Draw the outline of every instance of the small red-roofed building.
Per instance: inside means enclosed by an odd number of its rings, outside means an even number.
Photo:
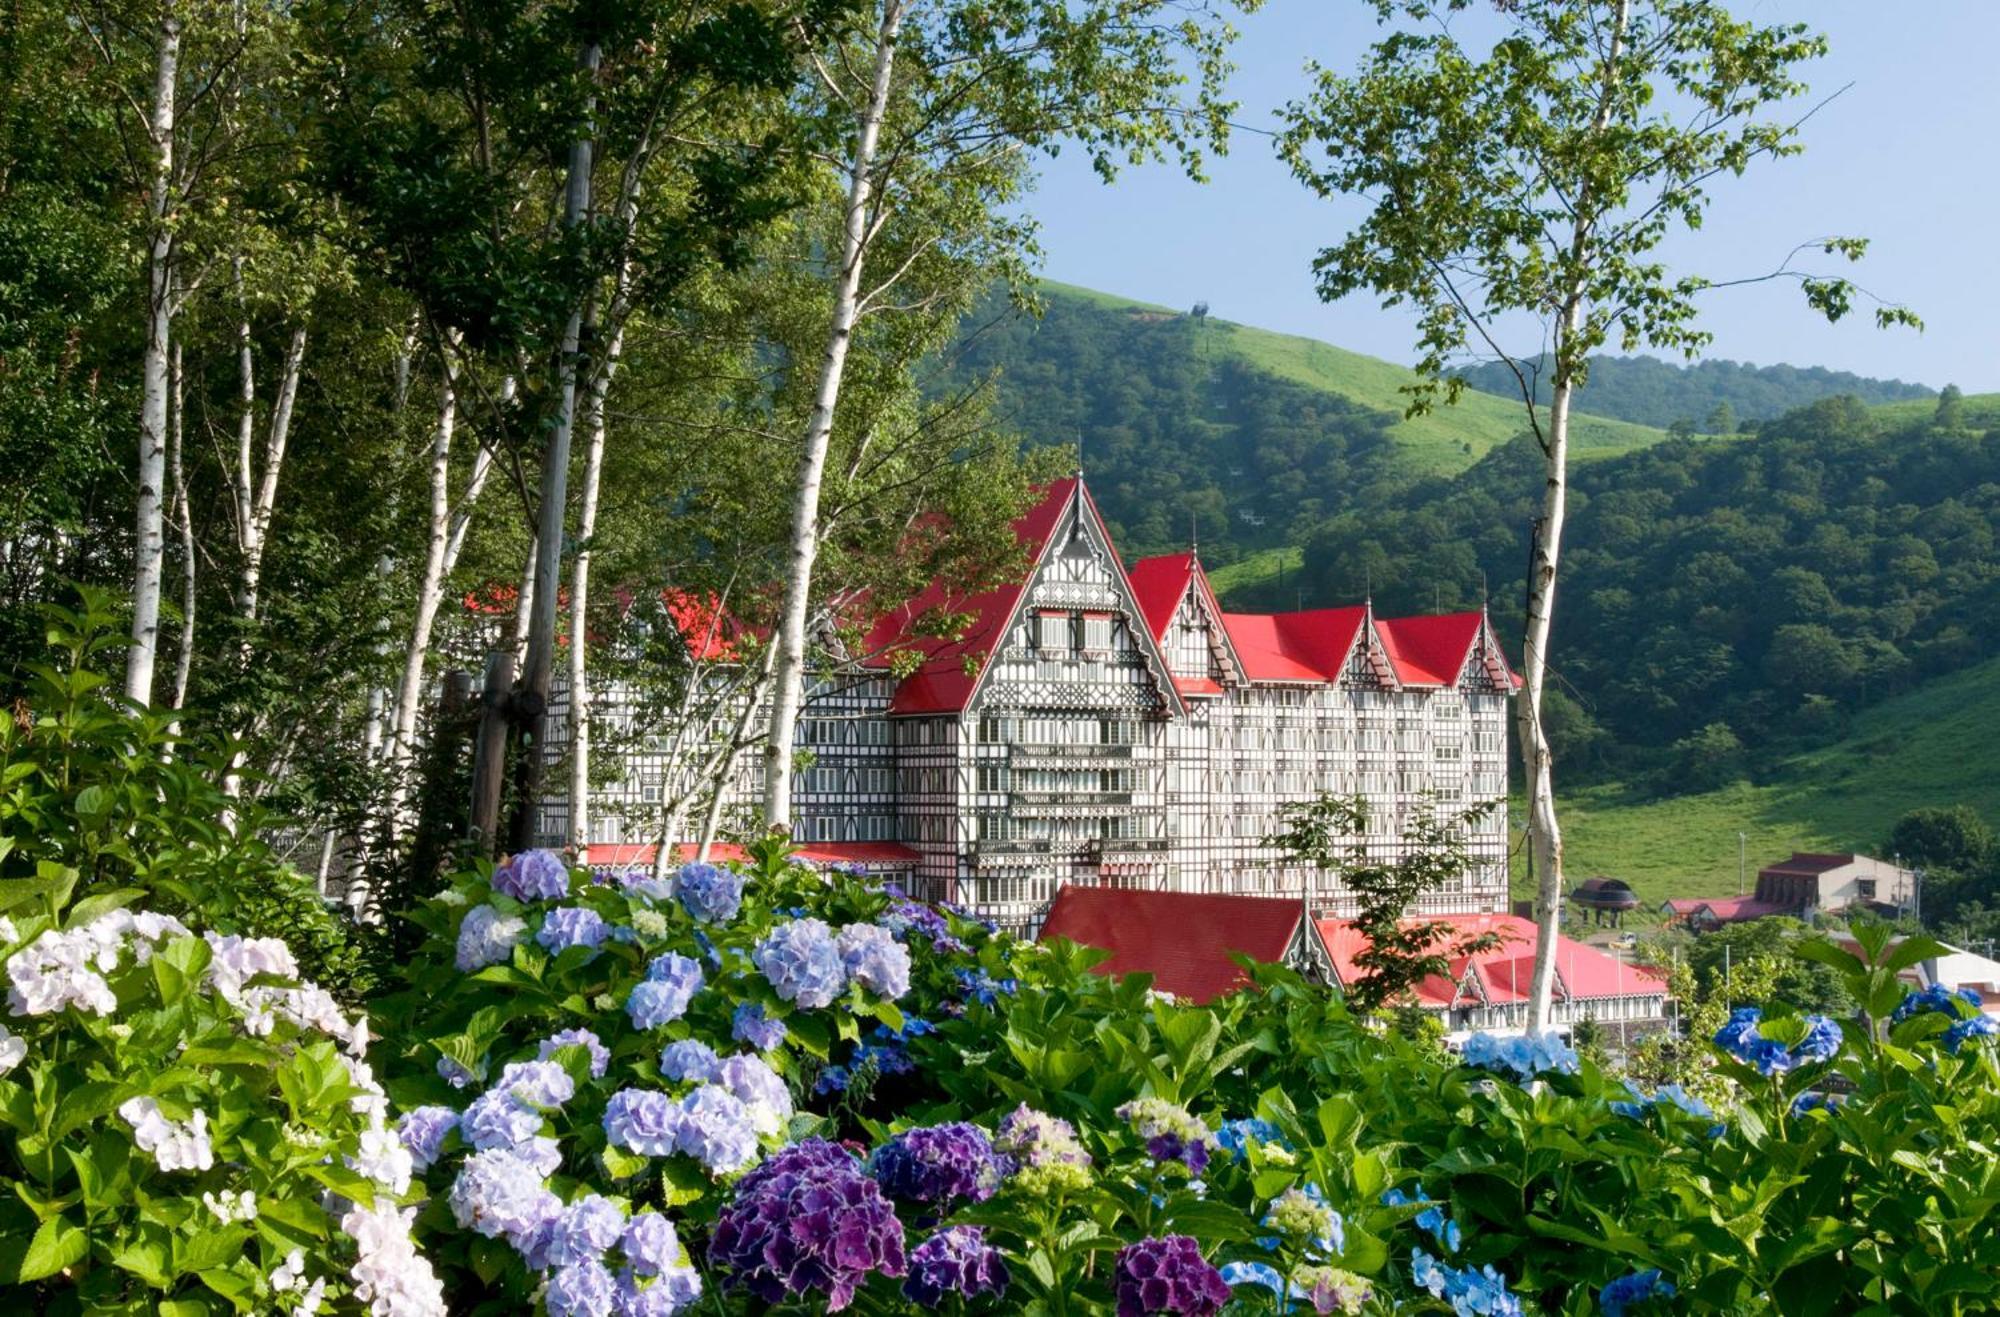
[[[1275,898],[1067,885],[1060,889],[1039,934],[1039,941],[1062,939],[1112,953],[1093,968],[1098,973],[1124,975],[1143,973],[1153,976],[1153,989],[1201,1005],[1242,987],[1249,978],[1231,956],[1241,954],[1260,962],[1284,964],[1316,977],[1324,972],[1324,959],[1300,901]]]
[[[1124,563],[1083,479],[1055,480],[1013,527],[1021,550],[1019,576],[989,589],[938,580],[903,605],[867,611],[826,643],[826,665],[810,683],[795,742],[808,761],[793,777],[793,835],[810,853],[831,846],[896,845],[916,856],[904,878],[913,896],[954,902],[1017,932],[1033,933],[1065,885],[1285,899],[1324,914],[1352,914],[1352,899],[1333,873],[1298,863],[1268,841],[1284,827],[1283,806],[1328,794],[1362,799],[1370,822],[1363,836],[1343,839],[1375,862],[1395,860],[1418,810],[1464,811],[1507,799],[1507,708],[1517,685],[1483,609],[1419,618],[1378,618],[1370,604],[1266,614],[1224,613],[1195,549]],[[696,836],[713,800],[688,802],[670,764],[689,753],[626,692],[611,688],[592,702],[619,738],[616,778],[595,790],[590,851]],[[1465,825],[1471,868],[1451,889],[1427,894],[1417,914],[1501,912],[1508,897],[1505,812],[1493,808]],[[758,635],[707,602],[677,598],[671,613],[695,661],[740,673]],[[721,815],[746,823],[762,793],[760,757],[743,754],[724,782]],[[545,752],[554,760],[566,753],[568,700],[557,682]],[[544,841],[564,839],[563,799],[552,794],[539,812]],[[754,712],[746,698],[720,709],[718,725]]]
[[[1525,1028],[1537,943],[1537,928],[1533,921],[1511,914],[1437,916],[1452,932],[1440,945],[1449,946],[1492,933],[1499,941],[1492,949],[1454,957],[1448,974],[1431,976],[1414,988],[1413,1003],[1439,1017],[1449,1032]],[[1589,1018],[1603,1024],[1657,1022],[1667,1015],[1668,988],[1665,973],[1650,967],[1628,964],[1617,956],[1559,935],[1556,950],[1556,978],[1549,1023],[1567,1028]],[[1356,962],[1368,940],[1350,921],[1322,918],[1316,925],[1335,983],[1348,986],[1366,975]]]

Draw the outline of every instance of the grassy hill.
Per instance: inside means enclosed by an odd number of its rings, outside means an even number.
[[[1260,371],[1400,417],[1410,401],[1402,390],[1417,378],[1408,368],[1302,336],[1288,335],[1211,317],[1203,324],[1208,350],[1230,355]],[[1455,406],[1440,406],[1428,415],[1398,420],[1387,432],[1400,449],[1404,465],[1415,474],[1446,474],[1463,469],[1523,428],[1523,412],[1520,404],[1468,389]],[[1583,459],[1626,451],[1660,441],[1663,429],[1580,414],[1575,419],[1575,452]],[[1183,311],[1046,280],[1040,285],[1047,298],[1077,300],[1100,310],[1127,312],[1137,317],[1181,316]]]
[[[1632,802],[1619,787],[1593,788],[1561,794],[1568,871],[1577,879],[1602,873],[1629,881],[1652,908],[1669,896],[1716,896],[1736,893],[1738,883],[1738,833],[1744,834],[1748,881],[1754,886],[1756,869],[1796,850],[1874,849],[1903,812],[1924,805],[1970,804],[1988,819],[2000,819],[2000,744],[1993,711],[2000,706],[2000,658],[1936,679],[1860,713],[1842,741],[1782,762],[1764,782],[1664,800]],[[1528,895],[1524,867],[1516,860],[1516,895]]]

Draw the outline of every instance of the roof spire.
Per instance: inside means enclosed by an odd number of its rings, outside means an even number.
[[[1189,550],[1191,558],[1198,557],[1199,548],[1198,541],[1198,514],[1192,507],[1189,511],[1190,532],[1189,537]]]

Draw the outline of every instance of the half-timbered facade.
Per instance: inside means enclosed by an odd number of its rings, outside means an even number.
[[[817,847],[893,842],[904,848],[906,879],[918,895],[955,901],[1016,930],[1033,931],[1063,883],[1297,898],[1324,915],[1352,912],[1337,881],[1290,863],[1265,840],[1280,827],[1280,806],[1325,792],[1361,796],[1369,807],[1368,852],[1392,858],[1410,813],[1429,798],[1448,811],[1506,798],[1506,712],[1514,681],[1482,611],[1404,619],[1377,619],[1368,605],[1267,615],[1223,613],[1194,552],[1122,563],[1085,484],[1076,478],[1056,482],[1016,527],[1030,558],[1021,582],[966,599],[941,582],[876,623],[865,666],[825,675],[803,712],[798,746],[812,755],[794,785],[794,834]],[[1433,894],[1421,914],[1503,911],[1507,897],[1505,815],[1496,808],[1468,836],[1477,865],[1458,890]],[[646,816],[647,767],[641,755],[599,796],[600,842],[645,842],[628,821]],[[937,610],[972,618],[954,639],[923,636],[916,620]],[[744,808],[759,797],[761,769],[750,755],[730,790]],[[901,650],[915,671],[892,677],[885,657]],[[619,691],[600,694],[597,709],[618,718]],[[543,828],[560,836],[559,803],[551,800]]]

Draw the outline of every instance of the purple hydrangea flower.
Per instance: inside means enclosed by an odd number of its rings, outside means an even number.
[[[466,1088],[478,1080],[479,1075],[451,1056],[441,1056],[435,1067],[436,1073],[455,1089]]]
[[[550,1317],[611,1317],[616,1299],[617,1287],[611,1272],[600,1261],[589,1259],[560,1267],[550,1279],[544,1298]]]
[[[582,946],[597,948],[611,936],[611,926],[592,908],[579,906],[562,906],[549,911],[535,939],[546,950],[557,954],[571,947]]]
[[[397,1132],[404,1147],[411,1154],[414,1171],[422,1174],[441,1157],[444,1142],[458,1125],[459,1113],[448,1107],[432,1105],[416,1108],[404,1114],[398,1123]]]
[[[761,1003],[745,1002],[736,1006],[732,1020],[732,1036],[734,1040],[746,1043],[759,1052],[768,1052],[783,1044],[788,1034],[788,1028],[784,1021],[769,1017]]]
[[[556,1032],[539,1045],[537,1060],[549,1060],[559,1048],[566,1046],[579,1046],[585,1048],[590,1056],[589,1073],[592,1078],[602,1078],[607,1071],[610,1058],[609,1049],[603,1045],[596,1034],[589,1029],[578,1028]]]
[[[505,963],[511,959],[512,949],[526,937],[526,922],[516,917],[504,916],[492,905],[482,904],[469,909],[461,922],[456,942],[455,965],[462,972],[471,972],[492,965]]]
[[[559,1108],[574,1096],[575,1082],[566,1069],[552,1061],[539,1060],[531,1062],[514,1062],[505,1066],[493,1088],[510,1094],[521,1103],[538,1108]]]
[[[741,1169],[757,1157],[758,1139],[754,1114],[746,1104],[720,1085],[705,1084],[688,1094],[679,1105],[676,1144],[677,1150],[698,1160],[711,1174],[722,1175]]]
[[[603,1120],[608,1142],[613,1146],[648,1156],[663,1156],[674,1152],[681,1121],[679,1104],[668,1094],[654,1090],[627,1088],[614,1095],[607,1104]]]
[[[635,1027],[643,1030],[656,1028],[682,1017],[695,994],[704,985],[704,974],[698,961],[670,952],[655,959],[649,967],[647,979],[634,986],[626,1002],[626,1010]]]
[[[1115,1289],[1118,1317],[1151,1317],[1157,1313],[1211,1317],[1230,1301],[1231,1293],[1220,1273],[1203,1258],[1196,1240],[1183,1234],[1143,1239],[1119,1251],[1115,1267]]]
[[[901,1278],[907,1270],[903,1228],[877,1184],[862,1173],[854,1158],[839,1146],[817,1137],[786,1147],[746,1175],[716,1222],[709,1249],[710,1261],[729,1273],[729,1284],[772,1304],[816,1291],[829,1311],[844,1310],[870,1272]]]
[[[909,991],[911,966],[909,953],[886,928],[874,924],[851,924],[842,928],[836,938],[836,945],[849,976],[868,990],[890,1000],[898,999]]]
[[[681,1251],[677,1230],[663,1214],[648,1211],[634,1215],[625,1226],[620,1243],[621,1250],[635,1272],[643,1276],[659,1275],[681,1264]]]
[[[909,1274],[903,1286],[903,1294],[926,1311],[940,1308],[949,1295],[970,1300],[985,1295],[1002,1296],[1009,1284],[1009,1273],[998,1251],[985,1243],[982,1228],[962,1225],[939,1231],[911,1252],[908,1260]]]
[[[599,1261],[606,1250],[618,1244],[626,1229],[626,1217],[616,1205],[599,1195],[591,1194],[567,1206],[551,1225],[541,1251],[548,1266],[564,1267],[587,1261]]]
[[[817,918],[798,918],[772,928],[753,950],[752,960],[782,999],[807,1009],[819,1009],[831,1004],[846,989],[847,970],[830,928]]]
[[[1002,1178],[1002,1168],[986,1133],[971,1123],[958,1122],[910,1130],[895,1136],[876,1151],[872,1159],[872,1173],[888,1194],[897,1199],[941,1207],[961,1199],[976,1202],[990,1197]]]
[[[1145,1142],[1149,1155],[1157,1162],[1180,1162],[1193,1174],[1200,1174],[1206,1167],[1214,1137],[1208,1126],[1181,1107],[1157,1098],[1146,1097],[1133,1100],[1118,1108],[1116,1114],[1131,1124],[1135,1133]]]
[[[736,1055],[720,1062],[714,1081],[745,1104],[750,1113],[752,1124],[761,1135],[776,1135],[794,1112],[789,1091],[783,1079],[756,1055]]]
[[[536,1167],[508,1149],[498,1148],[475,1152],[463,1163],[449,1195],[449,1203],[460,1228],[470,1228],[489,1238],[506,1238],[518,1247],[562,1210],[561,1201],[548,1189]]]
[[[743,875],[709,864],[696,862],[684,865],[680,871],[677,882],[677,894],[681,903],[693,918],[706,923],[726,923],[734,918],[740,909],[745,881]]]
[[[1664,1278],[1661,1271],[1657,1268],[1636,1272],[1616,1279],[1605,1285],[1600,1293],[1600,1309],[1605,1317],[1625,1317],[1628,1308],[1655,1298],[1670,1299],[1676,1294],[1676,1287]]]
[[[951,933],[947,919],[936,910],[905,898],[900,898],[877,921],[896,937],[906,939],[911,933],[923,937],[935,952],[969,954],[970,947]]]
[[[496,1087],[475,1099],[460,1117],[459,1127],[464,1140],[475,1150],[511,1149],[532,1139],[540,1133],[543,1125],[542,1113],[516,1100],[512,1094]]]
[[[539,849],[515,854],[495,870],[492,880],[493,890],[523,902],[561,899],[570,893],[570,871],[562,857],[554,851]]]
[[[717,1077],[721,1064],[716,1052],[705,1043],[694,1039],[684,1039],[668,1043],[662,1051],[659,1064],[662,1075],[670,1081],[712,1081]]]

